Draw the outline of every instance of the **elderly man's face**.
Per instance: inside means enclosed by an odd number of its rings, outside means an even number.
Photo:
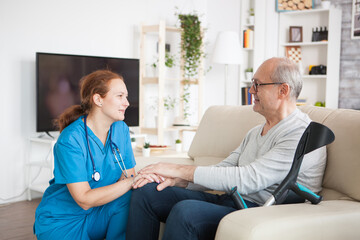
[[[271,80],[270,76],[274,69],[274,65],[275,61],[273,60],[268,60],[261,65],[254,75],[253,80],[253,85],[249,91],[253,96],[254,100],[254,104],[253,109],[254,111],[259,113],[266,117],[270,114],[273,114],[277,108],[279,104],[279,100],[278,96],[279,86],[281,86],[277,84],[273,84],[272,80]],[[257,89],[255,90],[254,84],[261,84],[257,85]],[[269,84],[267,85],[260,85],[262,84]]]

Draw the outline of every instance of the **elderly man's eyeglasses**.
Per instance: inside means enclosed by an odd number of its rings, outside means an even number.
[[[255,92],[259,91],[258,90],[258,86],[267,85],[277,85],[284,84],[280,82],[270,83],[258,83],[252,79],[252,85],[254,88]]]

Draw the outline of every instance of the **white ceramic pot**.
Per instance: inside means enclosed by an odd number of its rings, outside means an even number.
[[[246,80],[247,81],[251,81],[253,76],[253,72],[245,72]]]
[[[254,16],[249,16],[247,19],[247,23],[250,25],[254,25]]]
[[[143,148],[142,151],[143,156],[145,157],[149,157],[150,155],[150,148]]]
[[[137,147],[136,146],[136,142],[131,142],[132,149],[133,148]]]
[[[182,152],[182,143],[176,143],[175,146],[176,152]]]

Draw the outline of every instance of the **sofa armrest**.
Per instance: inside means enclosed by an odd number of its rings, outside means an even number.
[[[245,239],[249,240],[262,239],[348,239],[360,239],[360,230],[359,226],[360,218],[360,202],[340,200],[324,201],[317,205],[312,205],[309,203],[300,204],[278,205],[267,207],[250,208],[250,209],[236,211],[224,217],[219,224],[216,235],[216,240],[222,240]]]

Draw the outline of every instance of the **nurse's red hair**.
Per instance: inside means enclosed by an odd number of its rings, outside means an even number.
[[[93,94],[99,94],[103,98],[105,97],[109,90],[108,86],[110,81],[113,79],[119,79],[124,80],[121,76],[111,71],[107,70],[98,70],[87,75],[80,80],[80,89],[81,105],[74,105],[68,108],[55,120],[55,124],[61,132],[65,128],[81,116],[89,113],[93,105]]]

